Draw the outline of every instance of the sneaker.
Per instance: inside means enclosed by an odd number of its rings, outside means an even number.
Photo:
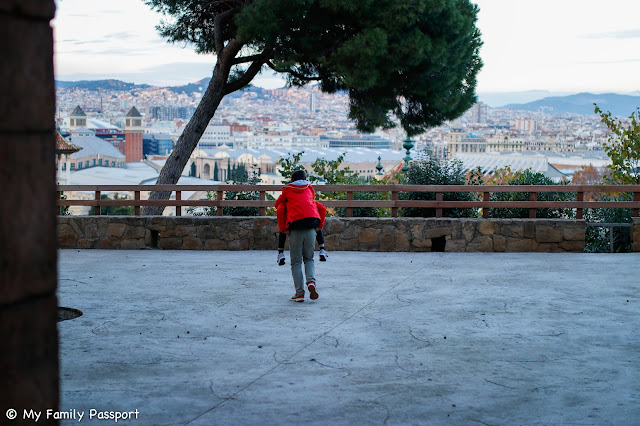
[[[321,249],[319,253],[319,260],[322,261],[326,261],[328,256],[327,251],[326,253],[325,249]]]
[[[304,302],[304,295],[299,295],[295,294],[290,300],[293,302]]]
[[[316,286],[314,282],[308,282],[307,285],[310,295],[310,299],[315,300],[316,298],[317,300],[319,296],[316,290]]]
[[[278,265],[282,266],[283,265],[285,264],[285,257],[284,253],[278,253],[277,260]]]

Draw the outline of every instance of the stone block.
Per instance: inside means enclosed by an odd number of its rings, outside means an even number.
[[[413,223],[411,226],[411,234],[415,240],[417,238],[422,238],[423,234],[425,230],[425,222],[422,221],[418,223]]]
[[[431,239],[416,238],[414,238],[410,245],[416,248],[430,248],[432,247],[432,243]]]
[[[0,384],[0,399],[2,403],[1,424],[13,424],[6,421],[5,412],[8,406],[22,413],[24,408],[39,411],[57,407],[59,402],[58,365],[57,300],[54,294],[48,296],[9,306],[0,306],[0,341],[2,345],[0,352]],[[25,421],[16,420],[15,424],[29,424]],[[55,271],[51,277],[55,280]]]
[[[533,240],[529,239],[513,238],[506,238],[506,245],[505,252],[532,252],[532,246]]]
[[[493,252],[493,241],[491,237],[487,235],[479,235],[466,245],[466,252]]]
[[[246,239],[237,239],[230,242],[229,241],[228,248],[230,250],[248,250],[251,248],[248,240]]]
[[[167,238],[161,237],[163,238],[159,238],[159,245],[158,243],[159,248],[165,249],[169,249],[173,250],[182,249],[182,238],[175,237],[171,237]]]
[[[226,250],[227,248],[227,244],[225,241],[218,239],[206,239],[204,243],[204,249],[207,250]]]
[[[111,237],[111,236],[116,237],[122,237],[127,227],[127,225],[123,223],[109,223],[107,227],[105,232],[106,236]]]
[[[494,233],[493,238],[493,251],[496,252],[504,252],[506,249],[506,239],[504,236],[500,235],[495,235]]]
[[[183,249],[188,250],[201,250],[203,245],[201,239],[197,237],[184,237],[183,240]]]
[[[408,236],[406,232],[397,232],[395,236],[396,247],[396,251],[410,251],[410,241]]]
[[[521,220],[523,224],[523,233],[522,237],[528,239],[532,239],[533,241],[535,234],[535,223],[531,221]]]
[[[261,218],[254,219],[253,227],[262,227],[271,226],[275,221],[276,223],[276,219],[274,219],[266,217],[259,217]]]
[[[358,238],[361,243],[369,243],[376,242],[380,233],[380,229],[366,228],[359,234],[359,238]]]
[[[347,240],[342,240],[342,244],[341,250],[350,251],[356,251],[360,249],[360,245],[358,240],[356,239],[351,239]]]
[[[5,12],[0,14],[0,56],[3,60],[3,65],[0,69],[0,91],[4,100],[0,105],[0,132],[50,132],[53,138],[55,109],[55,92],[53,74],[53,35],[48,20],[16,19]],[[11,0],[10,5],[18,5],[18,0]],[[24,101],[26,95],[34,101]],[[51,150],[55,147],[52,141]]]
[[[77,240],[77,236],[72,227],[67,224],[63,223],[58,225],[56,230],[57,234],[59,248],[73,248]]]
[[[130,250],[139,249],[143,247],[143,243],[142,240],[136,239],[128,239],[126,240],[122,240],[118,248],[119,249],[126,250]]]
[[[563,241],[563,234],[562,229],[552,225],[545,225],[539,224],[536,226],[535,241],[539,243],[555,243]]]
[[[640,252],[640,242],[633,242],[632,245],[632,251],[635,252]]]
[[[194,227],[186,225],[180,225],[175,227],[175,237],[195,236],[196,234],[196,229],[194,229]]]
[[[393,236],[389,235],[384,235],[380,237],[378,251],[387,252],[391,252],[395,251],[396,247],[395,246],[395,239]]]
[[[108,237],[106,238],[100,238],[96,240],[95,247],[97,249],[119,249],[122,242],[122,239],[118,237]]]
[[[446,241],[445,250],[445,252],[464,252],[466,247],[466,241],[461,239],[456,240],[452,239]]]
[[[472,240],[475,235],[476,231],[476,226],[475,221],[466,221],[463,223],[462,230],[462,234],[466,242],[468,242]]]
[[[329,250],[342,250],[341,245],[341,241],[338,234],[331,234],[327,235],[325,232],[324,236],[325,240],[325,247]]]
[[[564,239],[570,241],[580,241],[584,242],[585,238],[585,226],[583,222],[582,224],[578,225],[568,225],[564,228],[563,233]]]
[[[524,238],[524,222],[518,222],[516,223],[508,223],[501,225],[499,233],[506,237]]]
[[[91,249],[95,248],[95,241],[90,239],[79,239],[76,243],[75,248],[82,249]]]
[[[439,228],[428,229],[424,231],[424,237],[425,239],[429,239],[441,237],[451,235],[452,231],[451,227],[437,227]],[[415,233],[413,238],[417,238]]]
[[[480,220],[478,223],[477,229],[480,234],[485,235],[493,235],[495,232],[495,223],[489,220]]]
[[[585,241],[583,240],[581,241],[565,241],[561,242],[558,246],[562,249],[568,252],[584,252],[585,245]]]

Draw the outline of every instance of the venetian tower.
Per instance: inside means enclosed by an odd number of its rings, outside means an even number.
[[[143,158],[143,140],[142,117],[135,106],[130,109],[125,118],[125,154],[127,163],[141,161]]]

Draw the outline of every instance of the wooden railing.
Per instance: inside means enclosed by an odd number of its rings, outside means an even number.
[[[545,208],[559,208],[576,209],[576,218],[583,219],[583,209],[600,208],[625,208],[632,209],[632,215],[638,218],[640,207],[640,185],[529,185],[525,186],[511,185],[314,185],[316,193],[338,192],[346,193],[346,200],[320,200],[323,204],[330,208],[346,208],[347,217],[353,217],[353,208],[364,207],[391,208],[391,217],[397,217],[398,209],[410,207],[435,209],[436,217],[443,217],[443,209],[460,208],[473,208],[482,209],[483,218],[488,218],[490,208],[528,208],[530,218],[536,218],[536,209]],[[282,185],[62,185],[57,187],[58,195],[57,206],[94,206],[96,215],[100,215],[100,206],[134,206],[135,215],[140,215],[142,206],[155,206],[176,207],[176,216],[182,215],[182,207],[218,207],[217,216],[223,216],[223,207],[254,207],[259,209],[259,215],[265,215],[267,207],[274,207],[275,200],[267,200],[266,193],[279,193],[282,189]],[[586,193],[596,194],[611,193],[633,193],[633,201],[591,201],[584,198]],[[529,193],[529,201],[492,201],[489,196],[493,193],[505,193],[508,192]],[[538,193],[576,193],[576,201],[538,201]],[[225,191],[247,191],[259,193],[259,200],[224,200]],[[399,200],[399,193],[418,192],[435,193],[435,200],[430,201],[414,200]],[[172,191],[175,195],[175,199],[167,200],[143,200],[140,194],[153,191]],[[444,201],[444,194],[457,192],[477,193],[477,201]],[[354,192],[381,192],[389,194],[388,200],[354,200]],[[207,200],[183,200],[181,194],[186,191],[209,192],[215,194],[215,199]],[[72,191],[93,192],[94,196],[89,200],[62,198],[62,194]],[[100,198],[103,192],[133,193],[133,199],[106,200]]]

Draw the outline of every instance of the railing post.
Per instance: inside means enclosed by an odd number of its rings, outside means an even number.
[[[60,215],[62,214],[62,210],[63,206],[60,206],[56,205],[56,215]],[[57,200],[63,199],[62,198],[63,193],[60,191],[56,191],[57,195]]]
[[[353,207],[347,207],[347,217],[353,217]],[[347,194],[347,201],[352,201],[353,199],[353,193],[352,191],[348,191]]]
[[[639,208],[636,208],[632,209],[632,216],[635,217],[639,217],[640,215],[640,210]],[[634,192],[633,197],[634,202],[640,202],[640,192]]]
[[[398,195],[398,191],[392,191],[391,198],[393,202],[393,206],[391,210],[391,216],[393,217],[397,217],[398,215],[398,207],[396,207],[396,202],[397,202],[399,198]]]
[[[536,208],[529,208],[529,218],[536,218]],[[531,193],[530,194],[530,201],[533,202],[537,201],[537,193],[533,192]]]
[[[486,219],[489,217],[489,208],[483,206],[483,211],[482,216],[485,220]],[[490,200],[490,193],[488,192],[483,192],[483,202],[489,202]]]
[[[176,216],[181,216],[181,211],[182,207],[180,205],[176,205]],[[176,190],[176,201],[181,201],[181,191]]]
[[[582,219],[583,217],[583,209],[582,207],[578,207],[576,211],[576,218],[578,219]],[[584,200],[584,193],[582,192],[577,192],[577,201],[579,202],[583,202]]]
[[[223,192],[225,191],[219,191],[221,190],[217,191],[216,199],[220,202],[223,198]],[[223,207],[220,205],[218,205],[216,215],[219,216],[223,216]]]
[[[97,190],[99,191],[95,191],[95,199],[97,202],[97,204],[94,209],[94,214],[97,215],[101,215],[101,211],[99,203],[101,198],[101,191]]]
[[[136,204],[134,207],[134,212],[135,216],[140,216],[140,205]],[[137,202],[138,201],[141,199],[140,191],[134,191],[134,198]]]
[[[436,210],[436,218],[442,218],[443,216],[443,210],[441,207],[437,207]],[[437,192],[436,195],[436,201],[441,202],[442,202],[444,198],[444,194],[441,192]]]
[[[261,201],[265,201],[266,199],[266,192],[264,191],[260,191],[259,194],[259,200]],[[266,216],[266,208],[261,206],[259,209],[259,215],[262,216]]]

